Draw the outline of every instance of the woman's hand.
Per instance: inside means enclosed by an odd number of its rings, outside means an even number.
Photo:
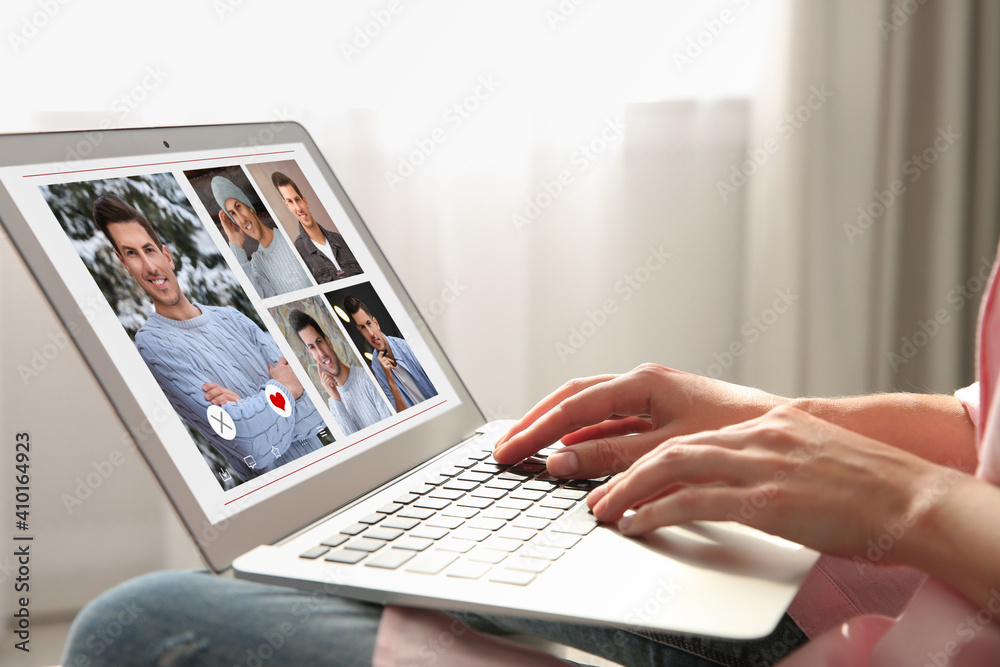
[[[661,527],[697,520],[734,520],[832,555],[848,557],[864,556],[872,543],[884,548],[884,563],[904,562],[906,549],[894,549],[909,539],[911,530],[939,498],[956,479],[964,475],[904,451],[831,424],[795,408],[779,407],[758,418],[722,429],[673,438],[653,449],[625,472],[591,493],[587,500],[598,520],[616,523],[626,535],[640,535]]]
[[[722,427],[759,416],[787,400],[764,392],[652,364],[644,364],[623,375],[605,375],[570,381],[532,408],[496,445],[493,458],[502,463],[518,462],[559,440],[568,447],[548,458],[548,471],[555,476],[579,478],[595,477],[622,471],[642,456],[671,437]]]

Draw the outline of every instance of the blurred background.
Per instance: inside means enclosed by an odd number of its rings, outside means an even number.
[[[789,394],[835,395],[890,390],[950,392],[974,380],[975,316],[1000,234],[1000,4],[983,0],[688,0],[508,0],[502,3],[388,0],[265,3],[261,0],[178,0],[167,2],[8,0],[0,12],[0,71],[6,103],[0,107],[0,133],[294,119],[308,128],[488,418],[514,417],[569,377],[627,370],[646,360]],[[2,240],[4,433],[30,428],[37,447],[34,473],[38,646],[56,657],[65,623],[85,601],[119,580],[157,568],[197,566],[198,560],[134,447],[71,345],[60,345],[60,326],[9,242]],[[35,416],[54,401],[60,405],[59,420]],[[9,583],[12,563],[0,557],[0,579]],[[0,652],[4,665],[28,658]],[[13,502],[5,486],[0,509]],[[0,596],[5,617],[12,594]],[[43,653],[22,664],[44,664]]]

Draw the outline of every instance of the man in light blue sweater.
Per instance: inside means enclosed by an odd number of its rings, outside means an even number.
[[[131,277],[152,299],[155,311],[136,334],[136,347],[179,416],[200,432],[245,480],[271,470],[323,446],[320,432],[327,433],[325,424],[271,337],[233,307],[210,307],[190,302],[178,284],[172,256],[144,216],[117,195],[103,194],[93,205],[94,221],[114,247],[115,254]],[[231,418],[233,428],[213,426],[209,418],[211,406],[219,406]]]
[[[212,179],[213,194],[220,207],[219,218],[227,237],[231,250],[261,298],[268,298],[308,287],[312,284],[302,268],[296,255],[280,232],[265,225],[257,215],[249,198],[244,192],[225,177],[219,176]],[[260,244],[249,258],[244,247],[248,236]]]
[[[388,418],[393,414],[379,391],[363,371],[340,359],[328,336],[312,316],[300,310],[293,310],[289,315],[288,324],[298,335],[310,356],[316,361],[322,385],[329,397],[328,406],[345,434],[350,434]]]

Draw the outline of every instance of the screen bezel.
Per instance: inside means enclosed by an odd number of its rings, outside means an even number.
[[[225,570],[237,556],[259,545],[274,543],[471,436],[486,421],[351,201],[307,131],[299,123],[285,121],[269,123],[152,128],[11,135],[0,135],[0,167],[65,162],[75,146],[86,145],[92,148],[87,160],[113,158],[125,160],[136,155],[165,156],[190,151],[239,149],[247,153],[261,153],[278,144],[302,143],[371,253],[383,275],[426,341],[429,349],[459,396],[458,406],[383,443],[230,516],[209,517],[197,501],[141,407],[82,310],[55,269],[53,261],[1,183],[0,188],[0,220],[65,327],[70,332],[78,348],[176,510],[207,564],[215,571]]]

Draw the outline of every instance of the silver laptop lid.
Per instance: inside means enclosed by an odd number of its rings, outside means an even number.
[[[0,136],[0,218],[211,567],[219,571],[250,548],[282,538],[471,435],[485,420],[307,132],[294,122]]]

